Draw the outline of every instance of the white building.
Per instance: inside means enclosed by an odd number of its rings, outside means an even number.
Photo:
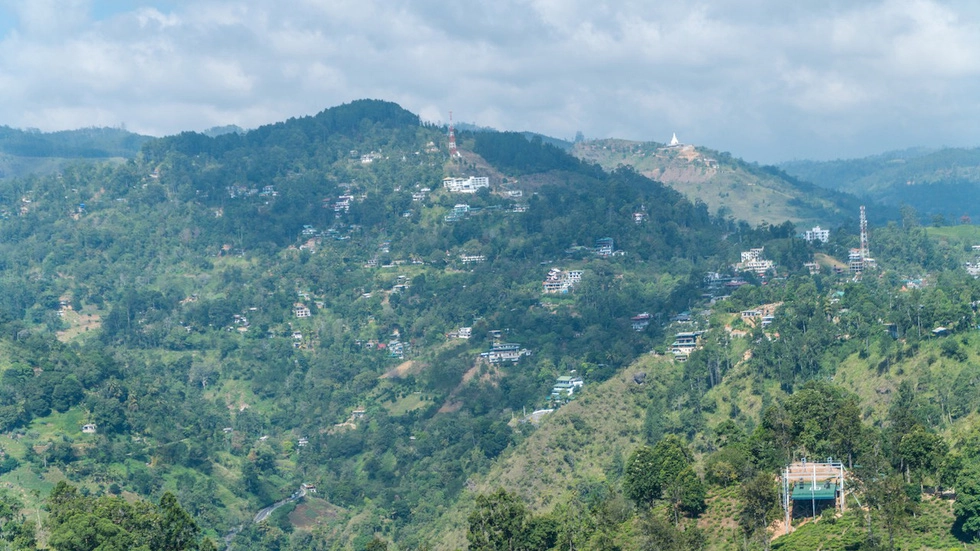
[[[804,239],[809,242],[818,241],[824,243],[828,242],[829,238],[829,230],[823,229],[818,226],[816,226],[810,230],[804,231]]]
[[[443,179],[443,184],[450,192],[457,193],[475,193],[480,189],[485,188],[489,188],[489,177],[478,177],[470,176],[468,179],[448,177]]]
[[[566,271],[556,268],[552,268],[543,283],[543,293],[566,293],[573,289],[575,285],[582,280],[583,270],[570,270]]]
[[[298,318],[304,318],[311,317],[311,311],[305,304],[299,303],[295,303],[293,311],[295,316]]]
[[[774,267],[775,265],[773,261],[764,259],[763,256],[764,248],[756,248],[741,252],[741,262],[734,267],[741,271],[751,271],[761,276]]]

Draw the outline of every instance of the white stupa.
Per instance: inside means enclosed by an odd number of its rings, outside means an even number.
[[[672,133],[672,139],[670,140],[669,145],[671,147],[676,147],[680,145],[681,145],[678,139],[677,138],[676,133]]]

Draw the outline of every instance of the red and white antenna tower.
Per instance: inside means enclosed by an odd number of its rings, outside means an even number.
[[[860,252],[862,261],[870,257],[867,221],[866,217],[865,206],[860,206]]]
[[[449,113],[449,150],[451,158],[457,158],[461,156],[457,148],[455,137],[454,126],[452,120],[452,110]]]

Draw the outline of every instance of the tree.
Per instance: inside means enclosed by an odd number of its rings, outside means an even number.
[[[928,474],[935,476],[938,483],[938,474],[943,461],[948,452],[948,446],[941,436],[927,431],[922,425],[916,424],[912,431],[902,437],[899,444],[899,454],[905,467],[906,482],[911,483],[913,473],[921,488],[923,475]]]
[[[468,518],[469,525],[467,535],[470,549],[476,551],[516,551],[526,549],[526,539],[529,515],[523,502],[517,495],[500,488],[492,494],[476,497],[476,507]]]
[[[671,505],[675,524],[679,524],[681,512],[696,516],[703,512],[705,508],[706,489],[703,482],[690,466],[687,466],[674,476],[665,480],[665,494]]]
[[[705,533],[692,524],[682,530],[651,510],[641,520],[640,527],[643,537],[644,549],[656,551],[697,551],[705,548],[707,543]]]
[[[741,507],[739,518],[739,524],[747,539],[758,539],[762,541],[765,550],[768,551],[770,544],[770,539],[767,532],[768,525],[777,517],[779,503],[777,490],[774,477],[766,473],[760,473],[742,484],[740,491]]]
[[[25,519],[20,513],[24,505],[5,489],[0,491],[0,541],[8,542],[9,547],[15,549],[34,549],[36,545],[33,523]]]
[[[704,509],[705,490],[703,483],[690,466],[693,456],[680,439],[674,435],[668,435],[659,441],[654,447],[644,446],[634,450],[627,461],[623,483],[626,496],[642,507],[650,507],[655,500],[665,497],[670,502],[676,525],[682,511],[697,515]]]
[[[177,551],[196,548],[195,544],[199,529],[190,515],[180,507],[175,496],[170,492],[165,492],[159,503],[160,519],[160,539],[158,548],[167,551]]]
[[[879,477],[867,483],[866,494],[869,507],[876,512],[885,526],[889,541],[889,549],[894,549],[894,542],[897,531],[903,526],[905,521],[915,510],[914,503],[910,500],[905,482],[901,475]]]
[[[968,542],[980,542],[980,462],[972,462],[961,473],[956,488],[957,497],[954,506],[955,518],[952,531],[961,539]]]
[[[166,492],[158,505],[143,501],[129,503],[120,497],[110,496],[92,497],[84,496],[74,487],[62,481],[55,486],[48,501],[49,509],[51,513],[46,522],[50,534],[48,544],[57,551],[77,551],[94,550],[111,551],[131,549],[140,550],[191,551],[214,548],[213,542],[206,540],[199,546],[197,541],[198,527],[189,514],[181,508],[173,494]]]
[[[627,460],[623,482],[623,489],[626,496],[641,507],[650,507],[661,494],[660,480],[656,471],[656,457],[652,447],[648,446],[642,446],[632,452]]]

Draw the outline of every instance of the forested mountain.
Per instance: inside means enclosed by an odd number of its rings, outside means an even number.
[[[614,139],[577,141],[570,151],[581,159],[599,164],[608,170],[624,165],[631,166],[647,177],[660,181],[678,190],[691,200],[705,202],[713,213],[756,224],[766,223],[774,224],[789,220],[802,225],[833,227],[852,216],[859,206],[856,197],[845,192],[850,190],[828,191],[812,184],[805,178],[797,178],[775,167],[752,164],[725,153],[685,144],[670,145],[653,142],[640,142]]]
[[[104,159],[119,158],[126,159],[134,157],[143,145],[152,138],[113,128],[95,128],[47,133],[28,131],[2,126],[0,130],[0,179],[24,176],[31,174],[46,174],[53,173],[80,159]]]
[[[780,164],[780,168],[797,177],[825,188],[843,191],[865,197],[874,202],[895,206],[906,206],[915,209],[917,218],[930,223],[941,224],[968,222],[980,216],[980,210],[976,206],[980,201],[980,149],[947,148],[933,149],[918,148],[881,154],[864,158],[820,162],[814,161],[794,161]]]
[[[13,548],[284,549],[738,549],[770,546],[766,529],[778,508],[774,475],[791,458],[833,456],[847,463],[858,491],[848,494],[848,514],[807,521],[773,543],[793,550],[836,537],[847,549],[875,549],[906,536],[935,548],[968,547],[978,535],[980,494],[972,474],[978,469],[976,338],[980,285],[962,269],[980,235],[895,224],[873,226],[871,248],[878,266],[855,277],[843,264],[859,242],[856,226],[833,231],[827,243],[802,241],[792,221],[753,226],[724,216],[627,166],[606,171],[532,135],[461,131],[458,157],[449,154],[446,131],[389,102],[363,100],[243,133],[178,135],[148,142],[125,163],[77,163],[54,174],[6,180],[0,186],[0,373],[0,537]],[[750,248],[774,265],[736,274],[734,266]],[[907,522],[913,510],[930,521]]]

